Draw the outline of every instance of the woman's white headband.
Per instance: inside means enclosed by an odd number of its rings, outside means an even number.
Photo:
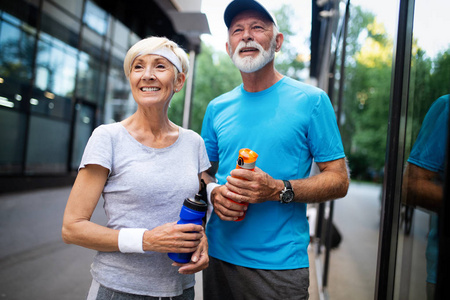
[[[145,53],[142,52],[138,53],[132,61],[130,66],[130,70],[134,61],[137,57],[141,55],[152,54],[161,56],[165,58],[171,62],[177,69],[179,72],[183,72],[182,69],[182,65],[180,59],[175,55],[173,51],[172,51],[166,47],[162,47],[160,48],[152,51],[148,53],[144,52]]]

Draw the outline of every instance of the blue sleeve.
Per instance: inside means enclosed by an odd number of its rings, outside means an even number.
[[[310,147],[311,154],[316,162],[327,162],[345,157],[345,155],[339,130],[337,125],[335,113],[330,100],[326,93],[322,92],[317,98],[318,99],[313,109],[311,117],[310,125],[308,129],[308,140]]]
[[[205,143],[206,150],[210,161],[215,161],[213,162],[219,161],[217,138],[217,136],[214,127],[213,105],[210,103],[207,108],[203,121],[201,135]]]
[[[449,95],[446,95],[435,101],[427,113],[425,117],[420,130],[409,157],[408,162],[412,163],[418,166],[434,172],[443,172],[444,170],[445,153],[447,142],[447,128],[449,109]]]

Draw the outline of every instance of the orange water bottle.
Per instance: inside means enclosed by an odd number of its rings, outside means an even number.
[[[239,151],[239,155],[236,166],[236,169],[246,169],[252,171],[254,171],[258,154],[255,152],[247,148],[244,148]],[[236,221],[240,221],[244,219],[246,214],[246,211],[244,211],[244,215],[235,220]],[[249,205],[246,202],[242,203],[236,202],[232,200],[230,200],[240,205],[247,206]],[[235,177],[238,178],[240,177]]]

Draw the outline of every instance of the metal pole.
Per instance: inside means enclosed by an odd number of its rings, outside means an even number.
[[[191,50],[189,54],[189,66],[190,66],[187,78],[186,87],[183,115],[183,127],[185,128],[189,128],[190,126],[191,108],[192,100],[193,82],[195,63],[196,54],[194,50]]]

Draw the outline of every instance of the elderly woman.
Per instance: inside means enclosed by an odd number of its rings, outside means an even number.
[[[85,149],[78,175],[68,200],[63,221],[62,234],[64,242],[98,250],[91,268],[93,280],[87,299],[150,299],[164,297],[175,299],[194,299],[194,273],[208,267],[207,240],[202,226],[191,224],[178,225],[179,213],[185,198],[193,198],[199,190],[201,173],[210,167],[203,140],[195,132],[181,128],[170,121],[167,114],[171,97],[183,87],[188,67],[187,55],[177,44],[165,38],[151,37],[140,41],[130,48],[124,60],[124,70],[130,84],[132,93],[138,107],[133,115],[118,123],[102,125],[95,129]],[[106,227],[94,223],[89,220],[102,194],[104,199],[104,207],[108,220]],[[174,263],[167,257],[169,252],[180,253],[194,252],[190,263],[185,264]]]

